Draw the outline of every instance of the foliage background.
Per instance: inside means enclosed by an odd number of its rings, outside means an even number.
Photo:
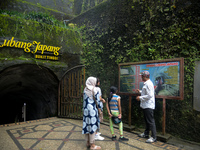
[[[200,49],[200,15],[199,10],[200,2],[192,0],[188,1],[184,0],[181,1],[173,0],[168,1],[164,0],[151,0],[147,1],[143,0],[110,0],[83,14],[70,21],[81,26],[82,26],[83,50],[82,60],[86,67],[86,76],[96,76],[100,78],[102,90],[105,98],[108,94],[110,85],[118,86],[118,64],[126,62],[136,62],[152,60],[157,60],[184,57],[184,101],[172,100],[167,100],[166,105],[167,116],[166,121],[166,132],[182,138],[195,141],[200,142],[198,133],[200,132],[200,112],[193,110],[193,85],[194,81],[195,61],[200,61],[199,47]],[[138,101],[137,103],[134,96],[132,99],[132,124],[138,127],[144,127],[143,116]],[[162,126],[162,99],[156,99],[156,106],[155,115],[157,130],[161,132]],[[124,96],[122,98],[122,106],[124,122],[127,123],[128,117],[128,97]]]
[[[125,62],[134,62],[184,57],[185,61],[184,72],[184,101],[172,100],[167,100],[167,105],[166,132],[182,138],[195,141],[200,142],[199,136],[200,130],[200,112],[193,110],[193,90],[195,62],[200,60],[199,54],[200,42],[200,14],[199,10],[200,6],[200,2],[193,0],[107,0],[95,0],[95,4],[96,8],[89,7],[95,5],[88,0],[74,0],[74,3],[78,1],[83,3],[76,13],[74,4],[74,13],[78,15],[68,23],[78,24],[80,28],[74,28],[76,33],[81,31],[83,51],[82,54],[82,61],[86,66],[86,76],[96,76],[100,78],[103,97],[106,98],[108,94],[110,85],[118,86],[118,64]],[[35,13],[31,13],[27,16],[28,21],[17,17],[13,14],[3,12],[0,16],[1,22],[1,36],[6,36],[6,26],[9,30],[10,36],[17,30],[20,38],[27,40],[33,40],[27,36],[34,37],[34,33],[29,35],[26,31],[32,31],[31,28],[41,30],[40,37],[43,42],[45,33],[53,35],[52,28],[56,36],[59,36],[59,42],[61,42],[60,33],[75,33],[67,29],[59,28],[56,21],[52,18],[48,18],[45,14]],[[137,101],[132,96],[132,124],[139,128],[143,128],[144,124],[142,112]],[[162,122],[162,100],[156,98],[156,105],[155,114],[157,130],[161,132]],[[128,97],[122,95],[122,106],[124,122],[127,123],[128,113]],[[78,48],[80,44],[79,37],[75,37],[71,39],[73,44],[77,42]],[[38,11],[42,10],[47,11],[39,3],[38,6],[34,5]],[[62,20],[63,13],[50,10],[60,15]],[[14,27],[9,28],[9,24]],[[74,47],[69,47],[70,51]],[[8,24],[9,21],[14,22]],[[71,18],[71,15],[66,18]],[[30,5],[33,6],[32,2]],[[6,22],[2,24],[5,20]]]

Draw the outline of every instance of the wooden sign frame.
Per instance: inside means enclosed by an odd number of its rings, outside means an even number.
[[[163,135],[165,135],[166,123],[166,99],[170,99],[183,100],[184,98],[184,58],[176,58],[174,59],[157,60],[151,61],[138,62],[128,63],[122,63],[118,65],[119,73],[118,81],[119,87],[118,85],[119,91],[118,94],[123,95],[128,95],[129,97],[129,126],[131,126],[131,104],[132,96],[138,96],[138,95],[134,90],[139,89],[138,87],[140,87],[139,84],[135,83],[130,83],[130,80],[138,82],[137,80],[142,77],[139,74],[143,71],[149,71],[149,67],[167,67],[163,69],[166,69],[168,70],[166,71],[164,70],[162,71],[166,74],[171,74],[171,77],[168,77],[168,83],[174,84],[178,82],[178,95],[165,95],[159,94],[157,96],[155,92],[155,97],[157,98],[161,98],[163,101],[163,107],[162,126],[162,131]],[[131,92],[127,92],[128,90],[125,92],[120,90],[121,89],[121,85],[119,84],[123,84],[120,79],[121,78],[120,73],[128,75],[126,76],[131,78],[127,79],[129,83],[124,83],[127,84],[130,86],[133,84],[133,88],[136,84],[137,85],[136,87],[135,89],[134,88],[128,91],[130,91]],[[135,69],[136,67],[136,75],[135,73],[136,80],[132,80],[131,77],[132,76],[130,72],[128,74],[127,72],[127,68],[131,67]],[[140,71],[140,66],[145,66],[146,64],[146,68],[144,68],[141,70]],[[169,67],[174,67],[172,68],[174,69],[169,70],[167,68],[171,68]],[[122,71],[123,67],[121,66],[126,66],[124,71],[123,69]],[[150,72],[150,80],[151,78],[151,70]],[[155,87],[155,91],[156,89],[158,87]],[[176,72],[178,69],[178,73]],[[173,81],[173,77],[175,78]],[[132,71],[133,73],[135,72],[133,71]],[[172,66],[177,66],[175,67]],[[138,70],[139,67],[139,72]],[[175,72],[174,74],[172,73]],[[171,82],[170,80],[171,78]]]
[[[159,72],[159,74],[170,74],[174,75],[175,80],[173,77],[167,77],[172,79],[164,79],[162,80],[167,80],[165,84],[165,86],[169,85],[171,84],[166,84],[167,82],[169,83],[170,81],[173,85],[174,79],[176,83],[177,81],[178,87],[178,95],[164,95],[160,94],[155,96],[157,98],[173,99],[182,100],[184,99],[184,59],[182,58],[177,58],[175,59],[168,59],[162,60],[148,61],[140,62],[126,63],[122,63],[118,65],[119,72],[118,81],[119,94],[124,95],[130,95],[135,96],[139,94],[132,92],[127,92],[121,91],[121,79],[122,77],[120,73],[122,72],[122,68],[125,67],[129,68],[131,67],[135,69],[135,71],[131,71],[136,75],[130,75],[132,74],[124,75],[129,77],[134,76],[133,78],[135,78],[135,82],[137,82],[137,80],[141,80],[141,75],[139,75],[142,71],[146,71],[145,70],[150,72],[150,78],[154,84],[155,79],[152,79],[152,73],[151,69],[154,70],[158,71],[160,69],[164,70]],[[137,87],[134,90],[139,89],[139,83],[124,83],[127,84],[132,84]],[[172,68],[173,66],[173,69],[171,69],[169,70],[169,68]],[[126,73],[126,69],[124,69],[125,71]],[[166,69],[168,69],[168,70],[167,72]],[[174,68],[175,70],[175,72],[174,73]],[[128,80],[130,79],[131,81],[130,77]],[[156,86],[155,89],[156,91]],[[141,67],[142,65],[142,69]]]

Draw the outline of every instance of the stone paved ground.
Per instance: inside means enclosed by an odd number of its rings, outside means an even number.
[[[24,123],[20,123],[19,125],[13,124],[5,125],[0,127],[0,150],[59,150],[87,150],[85,143],[84,137],[81,133],[82,127],[82,121],[78,120],[58,118],[51,118],[47,119],[36,120]],[[96,145],[102,146],[102,150],[161,150],[165,149],[170,150],[181,150],[181,148],[168,144],[158,141],[151,144],[145,143],[146,139],[140,138],[135,134],[128,132],[124,131],[124,136],[129,138],[129,142],[121,142],[117,140],[112,142],[109,126],[105,125],[101,125],[101,131],[102,135],[106,139],[103,141],[95,141]],[[115,133],[119,138],[119,133],[117,129],[115,129]]]

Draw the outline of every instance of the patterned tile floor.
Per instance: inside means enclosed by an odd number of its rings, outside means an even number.
[[[82,121],[78,120],[58,118],[52,118],[48,119],[45,119],[28,122],[23,124],[16,125],[12,124],[0,127],[0,150],[15,150],[17,149],[22,150],[86,150],[85,142],[84,137],[81,133],[82,127]],[[175,146],[171,145],[158,141],[151,144],[145,143],[146,139],[140,138],[135,134],[128,132],[124,131],[124,136],[129,138],[129,142],[112,141],[109,126],[101,124],[101,131],[102,135],[106,139],[102,141],[95,141],[96,145],[102,146],[102,150],[160,150],[164,149],[171,150],[180,150],[180,148]],[[118,129],[115,129],[115,133],[119,136]]]

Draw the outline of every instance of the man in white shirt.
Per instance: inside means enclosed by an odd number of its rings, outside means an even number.
[[[144,82],[144,83],[143,87],[141,91],[139,89],[135,90],[139,93],[141,93],[141,96],[137,96],[136,99],[138,101],[140,101],[140,107],[143,109],[145,122],[146,124],[146,128],[144,132],[138,136],[150,139],[146,140],[147,143],[151,143],[156,142],[156,129],[154,117],[155,101],[154,86],[152,82],[149,77],[150,77],[150,73],[147,71],[145,71],[141,73],[142,77],[142,79]],[[149,133],[150,129],[152,134],[150,138],[149,137]]]

